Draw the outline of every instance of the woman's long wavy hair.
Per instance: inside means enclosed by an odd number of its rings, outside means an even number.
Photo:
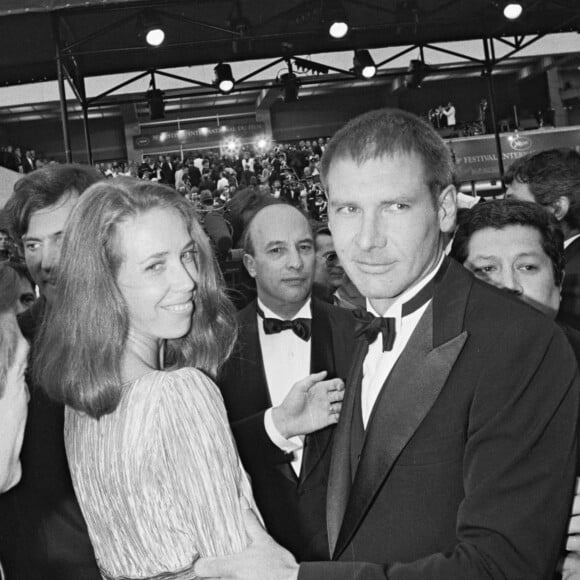
[[[45,318],[35,346],[33,376],[52,398],[97,418],[116,409],[122,394],[121,363],[125,350],[129,326],[128,309],[117,284],[117,275],[123,259],[117,243],[119,229],[129,220],[156,208],[173,208],[181,215],[197,248],[199,277],[191,328],[185,337],[167,341],[164,357],[165,368],[195,367],[214,377],[231,352],[236,338],[235,310],[226,295],[222,278],[206,236],[198,222],[192,205],[172,189],[155,183],[120,178],[93,185],[83,194],[68,220],[63,239],[56,299]]]

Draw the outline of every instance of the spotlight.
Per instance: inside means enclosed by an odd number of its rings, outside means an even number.
[[[514,20],[520,17],[523,11],[523,5],[519,2],[505,2],[503,6],[503,14],[506,19],[510,20]]]
[[[336,39],[340,39],[346,36],[349,29],[348,24],[344,21],[334,21],[329,27],[329,32],[330,36]]]
[[[369,79],[375,76],[377,70],[374,62],[368,50],[355,50],[353,61],[353,68],[356,75]]]
[[[332,38],[341,39],[345,37],[349,30],[347,15],[341,0],[326,0],[323,6],[322,21],[324,24],[328,26],[328,33]]]
[[[219,63],[214,69],[215,75],[215,79],[214,83],[222,93],[226,94],[231,92],[234,86],[234,78],[233,78],[231,66],[228,64]]]
[[[146,32],[146,40],[149,45],[155,47],[160,46],[164,42],[165,36],[164,31],[160,28],[152,28]]]
[[[148,104],[150,115],[150,120],[162,119],[165,117],[164,110],[164,95],[163,91],[155,88],[147,90],[146,97]]]
[[[282,87],[284,94],[284,103],[296,102],[298,100],[300,81],[296,75],[292,71],[281,75],[280,78],[280,83]]]
[[[405,86],[408,88],[420,88],[423,80],[429,72],[429,67],[421,60],[411,60],[409,65],[407,74],[405,76]]]
[[[141,31],[144,36],[147,43],[148,44],[153,47],[158,47],[165,41],[165,33],[161,25],[160,19],[154,12],[149,11],[144,13],[141,18],[142,23],[141,25],[142,31]]]

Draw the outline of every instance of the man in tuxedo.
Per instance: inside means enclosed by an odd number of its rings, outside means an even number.
[[[558,316],[558,320],[580,331],[580,153],[572,149],[562,148],[541,151],[516,160],[509,168],[505,178],[507,189],[507,197],[538,203],[554,215],[561,224],[565,239],[564,243],[566,264],[562,293],[562,300]]]
[[[324,580],[437,580],[549,578],[554,571],[564,537],[572,497],[576,463],[576,423],[578,414],[579,382],[575,357],[561,330],[545,316],[499,290],[481,282],[444,253],[445,234],[454,230],[456,205],[450,152],[431,126],[409,113],[390,108],[363,114],[338,131],[326,148],[320,172],[329,194],[329,222],[342,266],[367,300],[368,317],[362,317],[340,418],[333,441],[327,504],[328,534],[331,562],[296,563],[289,553],[277,546],[247,513],[253,543],[239,555],[198,560],[195,572],[202,577]]]
[[[74,493],[64,447],[63,429],[64,423],[64,407],[49,400],[39,385],[29,383],[31,397],[21,457],[23,475],[21,483],[0,499],[0,554],[6,569],[7,577],[19,580],[101,580],[85,523]],[[19,316],[19,322],[23,335],[32,343],[46,311],[56,296],[61,237],[68,217],[85,189],[103,177],[91,167],[78,165],[51,165],[29,173],[15,184],[14,192],[5,208],[11,219],[11,228],[19,242],[23,243],[26,265],[42,296],[29,310]]]
[[[159,182],[174,187],[175,185],[175,166],[170,155],[166,155],[161,165],[160,178]]]
[[[537,204],[513,199],[481,203],[461,214],[455,234],[450,255],[481,279],[511,293],[552,318],[556,317],[559,307],[565,261],[562,230],[555,218]],[[568,580],[580,577],[580,488],[578,484],[570,522],[567,546],[569,553],[565,555],[563,566],[564,577]],[[577,358],[580,362],[580,333],[571,327],[562,326]]]
[[[313,234],[306,218],[297,208],[277,202],[261,208],[251,220],[244,236],[244,264],[256,283],[258,297],[238,314],[240,333],[236,349],[218,381],[243,463],[251,478],[255,499],[268,529],[274,538],[301,560],[328,558],[325,510],[330,441],[342,397],[342,383],[334,377],[346,378],[349,354],[352,348],[352,318],[349,313],[310,297],[315,261]],[[296,401],[308,400],[302,411],[306,420],[291,432],[287,429]]]

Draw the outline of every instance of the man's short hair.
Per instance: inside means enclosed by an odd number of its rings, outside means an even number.
[[[326,146],[320,164],[320,175],[323,185],[328,189],[328,175],[333,162],[338,159],[350,159],[360,164],[370,160],[402,154],[416,154],[424,164],[426,182],[434,198],[453,181],[453,163],[450,150],[432,126],[413,114],[399,109],[386,108],[366,113],[355,118],[340,129]]]
[[[32,213],[54,205],[72,194],[80,195],[91,185],[103,179],[102,174],[90,166],[74,164],[56,164],[43,167],[28,174],[16,182],[13,193],[4,208],[8,213],[14,235],[19,240],[26,234]]]
[[[472,208],[463,212],[459,215],[457,228],[454,238],[450,255],[462,264],[466,261],[469,251],[469,243],[471,238],[477,231],[487,228],[502,229],[509,226],[518,225],[530,227],[538,231],[540,235],[542,249],[551,260],[554,274],[555,285],[560,286],[563,280],[565,263],[563,233],[560,225],[552,215],[537,204],[513,199],[497,200],[477,204]]]
[[[312,229],[313,229],[315,244],[318,237],[319,236],[328,236],[332,237],[332,234],[327,224],[316,224],[311,223]]]
[[[563,220],[574,229],[580,228],[580,154],[571,148],[554,148],[531,154],[516,160],[508,168],[504,180],[507,185],[515,181],[527,184],[536,202],[542,205],[549,205],[562,196],[567,197],[570,202],[570,207]]]

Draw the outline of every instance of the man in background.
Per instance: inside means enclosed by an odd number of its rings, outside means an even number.
[[[507,189],[506,197],[537,203],[552,214],[560,224],[563,230],[566,264],[566,273],[562,289],[562,300],[557,319],[580,331],[580,154],[572,149],[561,148],[542,151],[516,160],[509,168],[505,178]]]
[[[481,203],[462,213],[454,237],[450,255],[481,280],[509,292],[552,318],[556,317],[560,304],[560,293],[564,277],[563,233],[553,217],[535,204],[512,199]]]
[[[365,300],[347,277],[341,265],[335,250],[331,232],[327,225],[317,227],[314,234],[316,253],[316,262],[314,280],[314,293],[323,299],[335,305],[350,309],[365,308]]]
[[[243,463],[251,478],[255,498],[267,528],[274,538],[301,560],[328,558],[325,510],[331,436],[342,398],[342,382],[335,378],[346,378],[349,354],[352,348],[352,319],[350,313],[311,297],[315,260],[314,240],[308,220],[298,209],[283,203],[270,203],[255,212],[244,234],[244,264],[256,283],[257,298],[238,313],[239,335],[237,346],[218,381]],[[296,427],[291,426],[302,413],[304,420]]]
[[[64,408],[48,399],[39,385],[30,384],[31,398],[21,458],[23,474],[22,482],[2,498],[0,525],[2,558],[8,578],[20,580],[101,580],[84,520],[74,494],[66,457],[63,438]],[[29,173],[16,183],[13,194],[5,208],[11,218],[11,228],[18,241],[22,243],[27,267],[40,292],[40,299],[27,311],[18,318],[23,335],[32,343],[46,311],[56,296],[61,241],[66,221],[85,189],[103,177],[92,168],[78,165],[51,165]]]

